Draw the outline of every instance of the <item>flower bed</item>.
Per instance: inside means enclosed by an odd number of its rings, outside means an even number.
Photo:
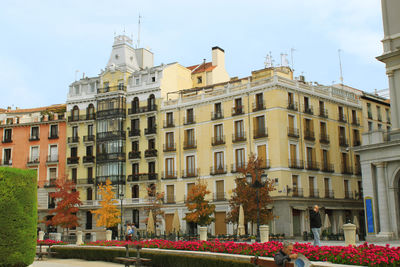
[[[312,261],[328,261],[332,263],[371,266],[400,266],[400,247],[378,246],[366,243],[356,247],[332,246],[327,246],[315,247],[309,244],[305,244],[295,243],[293,253],[302,253]],[[274,241],[263,243],[253,243],[253,244],[229,242],[221,242],[217,239],[213,241],[183,241],[153,240],[129,241],[99,241],[86,243],[86,245],[103,246],[123,246],[127,243],[132,244],[140,244],[145,248],[155,248],[177,250],[202,251],[225,253],[247,255],[255,255],[269,257],[273,257],[282,247],[281,243]]]
[[[45,239],[47,240],[37,240],[37,245],[65,245],[68,244],[62,241],[57,241],[49,239]]]

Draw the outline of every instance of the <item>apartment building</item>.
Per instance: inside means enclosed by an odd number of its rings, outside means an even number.
[[[54,105],[52,106],[29,109],[8,109],[0,111],[0,152],[1,166],[7,166],[24,169],[34,169],[37,171],[38,183],[38,218],[42,219],[46,216],[49,209],[54,208],[55,204],[54,200],[48,194],[55,191],[55,182],[57,178],[64,177],[65,173],[65,157],[66,147],[65,140],[66,138],[65,105]]]

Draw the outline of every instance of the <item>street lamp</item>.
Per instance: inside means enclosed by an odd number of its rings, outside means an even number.
[[[259,180],[258,173],[258,169],[256,169],[256,175],[254,183],[253,181],[253,177],[251,174],[247,174],[246,176],[246,180],[249,185],[254,188],[256,188],[256,192],[257,210],[257,242],[260,242],[260,205],[259,190],[267,184],[267,180],[268,176],[267,174],[262,173],[260,178]]]
[[[120,228],[120,239],[122,242],[123,238],[123,201],[124,193],[121,193],[119,194],[120,198],[120,211],[121,215]]]

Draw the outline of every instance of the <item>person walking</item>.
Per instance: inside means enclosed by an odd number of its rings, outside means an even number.
[[[320,229],[322,225],[321,221],[321,217],[319,212],[319,208],[318,205],[315,205],[313,209],[313,210],[310,211],[310,227],[314,237],[314,246],[321,246],[320,239]]]
[[[130,223],[127,224],[126,235],[126,241],[132,241],[132,236],[133,232],[131,231],[133,231]]]

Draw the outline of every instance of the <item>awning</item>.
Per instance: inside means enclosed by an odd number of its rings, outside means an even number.
[[[292,206],[293,209],[299,210],[303,210],[304,211],[310,209],[306,206]]]

